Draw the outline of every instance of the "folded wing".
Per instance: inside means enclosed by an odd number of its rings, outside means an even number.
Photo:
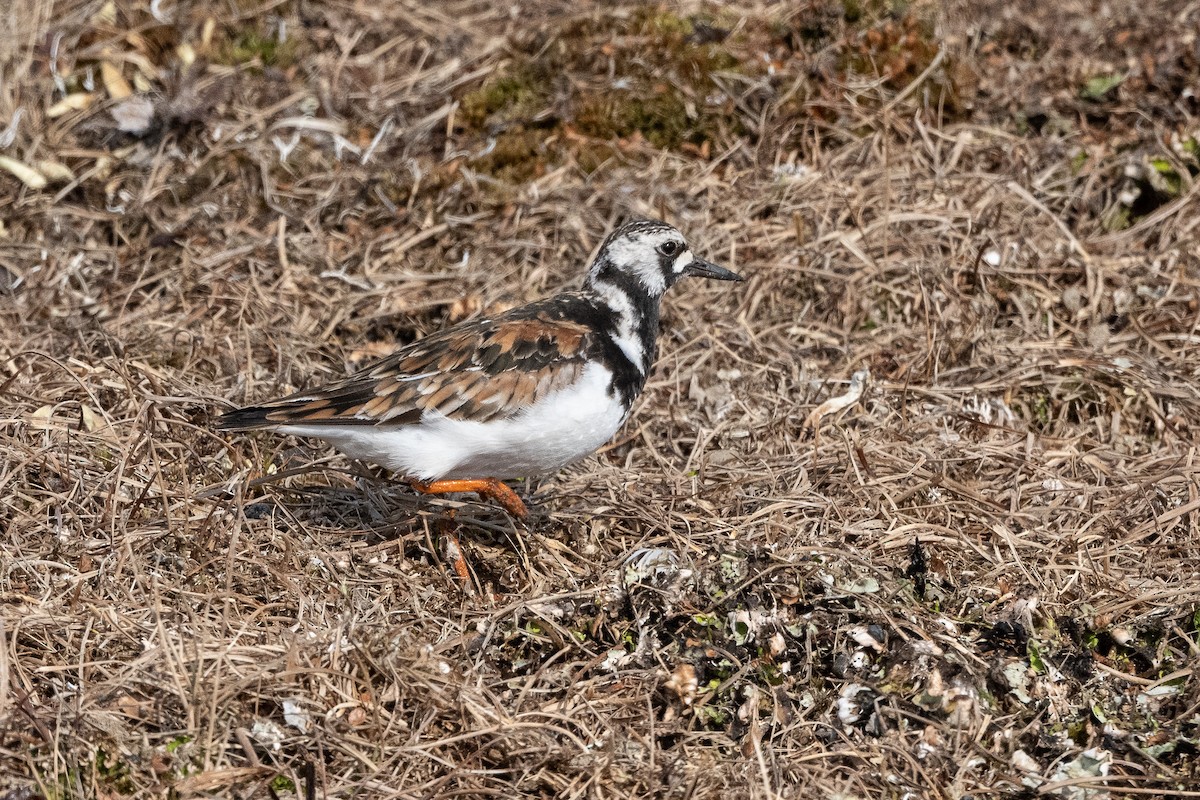
[[[220,427],[230,430],[277,427],[287,425],[401,425],[417,423],[426,412],[436,412],[451,418],[483,422],[516,414],[552,392],[570,385],[581,375],[591,335],[589,327],[539,312],[536,307],[524,307],[517,316],[508,314],[464,324],[432,335],[402,349],[374,365],[342,381],[259,405],[229,412],[217,420]]]

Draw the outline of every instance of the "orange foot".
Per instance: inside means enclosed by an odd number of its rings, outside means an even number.
[[[470,588],[471,573],[466,561],[456,529],[457,525],[453,520],[454,512],[451,510],[446,513],[445,517],[438,522],[437,527],[441,534],[440,538],[445,557],[449,560],[456,575],[466,587]]]
[[[523,520],[528,517],[528,511],[519,496],[509,486],[494,478],[478,479],[443,480],[428,482],[412,481],[412,486],[418,491],[425,494],[442,494],[458,492],[476,492],[482,497],[496,502],[513,517]]]

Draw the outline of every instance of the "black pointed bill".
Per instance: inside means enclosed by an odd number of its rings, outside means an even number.
[[[745,279],[736,273],[695,256],[684,270],[686,275],[725,281],[744,281]]]

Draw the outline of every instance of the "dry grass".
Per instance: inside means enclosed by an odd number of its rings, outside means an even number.
[[[1200,284],[1196,3],[956,3],[630,6],[613,13],[542,0],[511,14],[486,2],[161,4],[162,21],[134,2],[19,0],[0,16],[0,154],[30,166],[51,159],[70,168],[40,189],[0,176],[0,796],[627,797],[1200,796],[1198,473]],[[527,529],[475,502],[432,502],[306,442],[214,434],[209,423],[221,408],[342,375],[355,364],[485,307],[527,300],[575,283],[593,246],[629,214],[665,215],[710,256],[750,277],[736,288],[683,284],[668,299],[658,368],[629,426],[603,454],[532,487],[537,510]],[[863,400],[806,437],[804,419],[865,366],[873,373]],[[117,130],[139,108],[120,105],[121,80],[154,99],[148,130]],[[445,561],[445,526],[456,524],[474,574],[461,585]],[[67,92],[92,104],[50,116]]]

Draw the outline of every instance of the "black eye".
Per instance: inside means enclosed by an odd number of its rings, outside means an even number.
[[[681,246],[677,241],[667,241],[659,246],[659,252],[665,256],[672,257],[679,253]]]

